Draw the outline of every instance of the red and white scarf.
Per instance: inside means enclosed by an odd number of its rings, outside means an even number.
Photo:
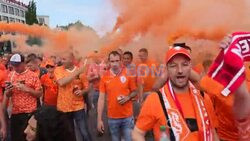
[[[168,83],[160,90],[162,94],[165,107],[167,111],[172,129],[174,134],[177,141],[184,141],[188,139],[189,135],[191,132],[186,123],[184,119],[180,104],[175,94],[170,81],[168,81]],[[212,141],[213,137],[211,125],[207,111],[205,107],[205,105],[199,91],[195,88],[191,82],[189,84],[190,94],[194,107],[194,111],[195,111],[198,128],[198,129],[200,140],[205,141]]]
[[[237,32],[232,34],[232,41],[229,47],[225,49],[222,49],[221,51],[215,60],[210,69],[208,75],[210,77],[224,86],[224,88],[221,92],[222,95],[227,96],[231,93],[235,91],[242,83],[245,79],[246,78],[245,74],[244,61],[250,61],[250,32]]]

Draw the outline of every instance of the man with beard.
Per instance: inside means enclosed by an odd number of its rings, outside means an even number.
[[[191,71],[191,59],[190,52],[184,48],[178,47],[174,47],[169,50],[166,55],[166,61],[168,78],[167,82],[164,86],[159,92],[150,94],[143,104],[141,111],[137,120],[136,126],[133,132],[133,139],[138,141],[145,140],[144,136],[147,131],[153,129],[155,138],[155,140],[160,140],[160,127],[162,126],[169,127],[167,131],[168,136],[172,140],[184,140],[197,141],[204,140],[211,141],[218,138],[215,131],[215,116],[213,113],[213,106],[210,100],[210,104],[204,104],[204,101],[200,93],[189,80],[190,75]]]

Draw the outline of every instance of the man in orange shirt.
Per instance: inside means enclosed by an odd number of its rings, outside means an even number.
[[[113,51],[108,55],[108,59],[110,64],[110,69],[101,77],[100,86],[100,93],[98,101],[98,116],[97,121],[98,125],[97,128],[99,132],[104,133],[104,127],[102,117],[104,107],[105,97],[107,95],[107,106],[108,120],[109,128],[111,133],[112,141],[120,141],[122,134],[125,141],[131,141],[131,133],[133,126],[134,122],[133,115],[133,108],[131,99],[136,96],[136,85],[134,79],[126,75],[126,71],[121,65],[121,55],[117,51]]]
[[[55,66],[56,68],[55,62],[54,62],[51,60],[47,60],[45,66],[48,72],[48,73],[42,76],[41,79],[41,83],[44,89],[43,104],[43,105],[56,107],[57,103],[58,87],[58,86],[55,79],[54,72]]]
[[[12,141],[25,141],[25,136],[24,131],[26,127],[31,114],[37,110],[37,98],[39,98],[42,94],[42,90],[40,81],[37,75],[33,72],[26,68],[25,59],[23,55],[19,54],[15,54],[10,58],[10,62],[14,69],[14,71],[10,72],[7,79],[5,90],[4,95],[5,93],[4,102],[4,106],[6,106],[5,102],[6,104],[7,97],[11,97],[11,101],[13,106],[12,108],[11,123],[11,135]]]
[[[75,119],[77,129],[79,130],[81,137],[82,138],[87,141],[90,141],[91,139],[87,128],[85,108],[85,104],[84,100],[83,95],[87,93],[88,91],[80,79],[80,74],[84,73],[86,63],[86,59],[84,63],[80,68],[76,67],[73,63],[73,57],[70,53],[66,53],[65,55],[64,53],[62,60],[63,66],[57,67],[54,72],[56,81],[59,87],[58,90],[57,106],[57,110],[61,112],[63,121],[66,125],[65,130],[69,132],[67,133],[69,134],[65,135],[69,140],[75,140],[74,125],[73,119],[74,121]]]
[[[159,69],[158,68],[157,64],[153,61],[148,59],[148,50],[145,48],[141,48],[139,51],[139,57],[140,61],[137,65],[137,75],[140,80],[138,85],[139,89],[139,97],[140,101],[144,101],[149,94],[151,94],[152,88],[155,81],[156,80],[155,69]]]
[[[37,134],[37,139],[40,140],[44,141],[57,140],[63,140],[63,136],[61,135],[65,134],[59,129],[60,125],[59,120],[59,114],[56,108],[57,104],[58,86],[54,75],[55,63],[51,60],[47,60],[45,64],[46,67],[48,71],[49,72],[41,77],[41,82],[43,89],[44,94],[43,95],[43,103],[38,113],[40,113],[38,117],[37,118],[38,122],[37,123],[38,127],[34,126],[38,129]]]
[[[31,56],[33,57],[27,57],[30,59],[27,59],[26,64],[27,62],[27,67],[32,71],[37,74],[40,79],[41,77],[41,76],[47,73],[47,70],[45,68],[41,68],[39,64],[39,59],[35,54],[33,55]]]
[[[158,93],[159,94],[153,93],[147,97],[143,105],[133,132],[133,139],[137,141],[145,140],[144,137],[146,132],[153,129],[155,138],[155,140],[160,140],[160,126],[164,126],[169,127],[169,131],[167,131],[171,140],[196,141],[211,141],[217,138],[215,130],[216,124],[216,118],[213,112],[213,106],[210,100],[206,105],[200,93],[189,80],[189,78],[191,71],[191,60],[190,53],[186,49],[179,47],[174,47],[167,52],[166,57],[167,73],[169,78],[167,82],[164,86]]]
[[[126,51],[125,53],[124,51],[123,58],[123,64],[126,68],[127,72],[128,75],[134,78],[138,85],[139,83],[140,85],[140,80],[141,79],[137,78],[136,71],[136,66],[133,62],[133,56],[132,52],[128,51]],[[139,115],[140,107],[140,105],[138,97],[135,97],[133,100],[133,111],[135,120],[136,120],[138,115]]]

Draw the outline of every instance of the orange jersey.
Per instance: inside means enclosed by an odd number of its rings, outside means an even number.
[[[0,102],[4,101],[3,100],[3,89],[5,86],[5,81],[7,77],[7,70],[4,68],[1,69],[0,67]]]
[[[239,140],[239,136],[238,131],[233,114],[232,110],[233,104],[234,94],[231,94],[226,97],[221,94],[221,92],[224,88],[223,86],[214,80],[206,76],[201,80],[200,86],[201,84],[202,89],[203,89],[210,94],[210,98],[212,99],[215,109],[215,112],[217,116],[218,120],[218,126],[217,131],[220,138],[220,139],[225,140],[235,141]],[[249,83],[247,83],[249,89]]]
[[[13,106],[12,113],[14,114],[25,113],[29,113],[34,112],[37,108],[37,98],[30,94],[31,93],[24,92],[19,90],[14,87],[14,88],[12,91],[13,94],[12,95],[11,99]],[[37,91],[40,90],[41,90],[41,83],[37,75],[33,72],[28,69],[26,69],[26,71],[20,74],[13,71],[8,74],[8,77],[6,81],[8,81],[15,85],[19,83],[21,83]]]
[[[137,68],[137,75],[140,79],[142,83],[144,88],[143,90],[144,92],[148,92],[151,91],[155,81],[156,80],[155,71],[157,67],[157,64],[152,61],[148,61],[145,63],[138,63]]]
[[[57,104],[58,87],[58,86],[53,78],[50,78],[49,74],[46,74],[41,77],[41,82],[44,89],[44,104],[47,105],[52,106],[56,106]]]
[[[158,94],[154,93],[150,94],[144,103],[139,116],[136,123],[136,127],[143,131],[149,131],[153,129],[155,140],[159,141],[160,137],[160,126],[164,125],[165,126],[167,125],[166,118],[163,111]],[[194,104],[191,99],[190,94],[186,93],[182,94],[176,94],[176,95],[180,102],[180,104],[182,108],[184,119],[196,119],[198,123],[198,121],[196,118],[196,114],[194,108]],[[200,132],[196,131],[190,132],[188,128],[187,131],[185,131],[189,133],[185,138],[184,141],[200,141],[201,137],[200,136]],[[215,125],[216,121],[212,121],[217,119],[213,113],[213,109],[212,105],[206,104],[205,100],[204,102],[209,116],[209,119],[212,124],[211,124],[214,129],[213,125]],[[184,124],[182,128],[183,131],[181,132],[185,132],[184,130],[187,128]],[[176,119],[181,120],[177,116]],[[210,99],[206,100],[207,101]]]
[[[84,108],[84,101],[83,96],[76,96],[73,92],[73,90],[75,86],[80,87],[79,80],[76,79],[66,85],[61,87],[59,85],[58,91],[57,108],[59,111],[66,112],[71,112],[80,110]],[[76,71],[77,68],[75,66],[74,70],[71,71],[67,70],[62,66],[56,68],[54,73],[57,81],[63,78],[68,76],[75,71]]]
[[[128,96],[130,93],[136,89],[135,79],[131,78],[133,77],[126,76],[126,70],[124,69],[117,75],[113,74],[111,71],[107,71],[102,77],[100,83],[100,89],[99,87],[100,93],[104,93],[107,95],[108,113],[108,117],[111,118],[125,118],[129,117],[133,115],[132,102],[133,101],[129,101],[123,105],[119,104],[117,98],[122,95],[124,96]]]

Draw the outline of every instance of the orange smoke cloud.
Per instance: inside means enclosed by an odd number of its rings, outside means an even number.
[[[188,1],[182,0],[134,0],[130,1],[126,0],[111,0],[115,9],[119,14],[119,15],[109,42],[102,47],[102,52],[108,52],[122,46],[128,50],[135,50],[130,48],[132,47],[138,49],[144,47],[148,48],[156,56],[163,56],[163,54],[168,48],[167,46],[177,41],[180,42],[188,42],[191,47],[199,50],[200,51],[208,51],[204,48],[215,48],[218,42],[227,34],[235,31],[244,30],[248,30],[250,26],[250,21],[248,17],[250,10],[247,5],[245,0],[211,0],[207,1],[189,0]],[[149,44],[137,43],[140,42],[144,42],[147,38]],[[140,34],[140,39],[135,42],[134,39]],[[210,49],[207,53],[213,53],[214,49]],[[161,41],[164,40],[164,43]]]
[[[78,55],[79,56],[84,56],[101,45],[99,45],[100,41],[99,36],[93,31],[89,29],[85,28],[81,29],[77,29],[74,27],[71,28],[67,31],[60,31],[56,29],[54,30],[44,26],[34,25],[29,25],[18,23],[10,23],[0,22],[0,31],[7,32],[14,32],[18,34],[14,35],[5,35],[0,38],[3,40],[13,40],[15,41],[17,45],[19,50],[23,51],[28,50],[32,51],[36,50],[37,53],[56,54],[60,54],[63,52],[73,52],[73,53]],[[42,47],[36,48],[29,48],[29,47],[26,43],[27,37],[26,39],[19,37],[24,35],[29,36],[37,37],[41,38],[43,42]]]
[[[117,9],[121,11],[120,16],[117,21],[115,28],[114,27],[115,31],[113,32],[114,36],[111,42],[104,46],[101,50],[101,52],[108,52],[117,48],[120,46],[126,45],[128,43],[139,34],[141,33],[145,33],[154,25],[161,24],[164,22],[165,18],[169,18],[173,17],[178,10],[180,5],[180,1],[178,0],[157,0],[159,1],[150,0],[144,1],[146,0],[135,0],[131,1],[123,0],[114,0],[112,1]]]
[[[247,0],[211,0],[205,1],[191,0],[185,1],[187,0],[111,0],[115,9],[118,13],[117,21],[112,32],[101,38],[93,31],[86,29],[77,30],[79,29],[72,28],[67,31],[52,30],[46,27],[35,25],[30,26],[17,23],[0,23],[0,30],[8,32],[16,32],[21,34],[39,37],[43,39],[43,43],[42,47],[44,52],[55,52],[57,53],[64,50],[76,52],[80,56],[92,56],[93,50],[100,50],[100,54],[104,55],[111,51],[121,47],[127,50],[131,50],[135,52],[141,47],[147,48],[152,56],[160,60],[164,55],[164,53],[173,42],[186,42],[197,52],[201,52],[214,53],[213,50],[217,46],[217,42],[225,35],[231,32],[242,30],[248,30],[250,26],[250,20],[248,16],[250,12],[249,6],[245,2]]]

